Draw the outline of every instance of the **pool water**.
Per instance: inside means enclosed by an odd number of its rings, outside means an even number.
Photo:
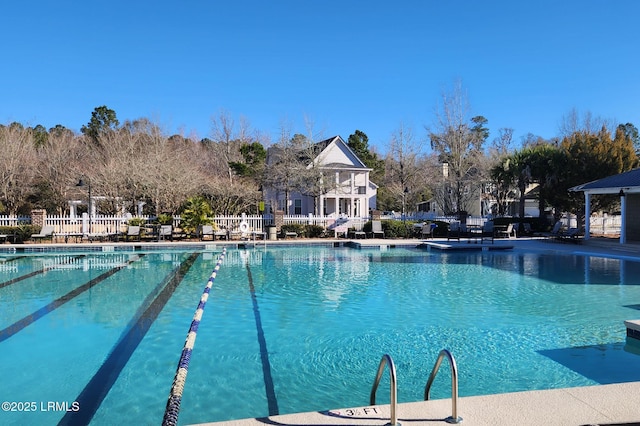
[[[625,346],[624,320],[637,318],[640,307],[640,263],[627,259],[507,252],[452,253],[399,248],[384,251],[326,247],[266,248],[229,250],[215,281],[200,325],[183,395],[179,423],[186,424],[366,405],[381,356],[390,353],[397,367],[399,402],[422,401],[425,383],[441,348],[450,349],[458,363],[460,396],[591,385],[640,380],[640,358]],[[4,255],[0,258],[0,374],[4,379],[0,399],[14,403],[15,411],[0,411],[0,424],[160,424],[184,341],[195,309],[220,251],[131,252]],[[450,397],[450,374],[444,364],[431,392],[432,398]],[[387,372],[379,389],[377,403],[388,403]]]

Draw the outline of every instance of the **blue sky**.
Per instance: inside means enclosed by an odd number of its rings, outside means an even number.
[[[370,144],[384,153],[392,134],[402,125],[413,129],[414,138],[426,138],[425,126],[432,126],[440,96],[459,79],[466,90],[472,114],[486,116],[493,140],[499,128],[512,127],[517,141],[528,132],[547,138],[557,135],[561,119],[572,110],[640,127],[640,0],[470,1],[318,1],[304,0],[242,1],[141,1],[79,2],[63,0],[12,2],[3,3],[1,32],[3,61],[0,70],[0,124],[16,121],[29,125],[41,124],[49,128],[59,123],[78,132],[89,120],[94,107],[105,105],[116,111],[119,121],[147,117],[160,124],[170,134],[181,132],[207,138],[211,133],[211,119],[224,110],[237,120],[244,116],[253,127],[276,138],[283,123],[288,123],[294,133],[306,133],[305,118],[313,122],[318,136],[349,135],[359,128],[369,136]]]

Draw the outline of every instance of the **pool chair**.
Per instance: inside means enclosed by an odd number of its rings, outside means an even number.
[[[213,240],[215,240],[213,225],[201,225],[199,229],[199,236],[201,240],[205,240],[205,238],[209,237]]]
[[[558,238],[559,238],[560,241],[567,242],[579,243],[581,242],[580,235],[580,230],[577,228],[570,228],[569,230],[565,232],[561,232]]]
[[[128,241],[133,238],[134,238],[138,241],[140,241],[140,235],[141,237],[140,230],[140,226],[134,226],[130,225],[127,229],[127,232],[125,236],[125,240]]]
[[[481,234],[481,239],[483,243],[486,240],[490,241],[493,245],[494,239],[494,224],[492,221],[488,221],[483,224]]]
[[[424,223],[421,228],[421,238],[425,239],[432,238],[433,238],[433,233],[434,229],[438,226],[434,223]]]
[[[41,230],[38,234],[32,234],[30,238],[34,241],[44,241],[48,239],[52,242],[53,242],[54,231],[54,227],[52,226],[46,225],[48,226],[43,226]]]
[[[382,224],[381,221],[377,220],[372,220],[372,226],[371,235],[374,239],[376,236],[380,236],[380,238],[384,238],[384,232],[382,228]]]
[[[549,234],[549,237],[552,238],[557,239],[561,238],[562,232],[563,234],[563,228],[562,230],[563,225],[561,221],[557,221],[554,226],[552,230]]]
[[[459,240],[461,236],[462,232],[461,226],[460,222],[455,221],[450,223],[449,223],[447,235],[447,240]]]
[[[173,240],[172,230],[172,226],[170,225],[161,225],[158,232],[158,241],[168,239]]]
[[[507,228],[496,229],[496,237],[509,238],[509,239],[517,237],[516,230],[512,223],[510,223],[505,227]]]

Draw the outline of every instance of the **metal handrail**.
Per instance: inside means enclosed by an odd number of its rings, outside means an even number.
[[[396,372],[394,363],[390,355],[386,354],[381,359],[371,392],[370,397],[370,405],[376,405],[376,392],[384,370],[385,364],[389,364],[390,376],[390,426],[399,426],[400,424],[397,420],[397,393]]]
[[[452,383],[452,416],[445,419],[446,423],[452,423],[456,424],[462,422],[463,419],[457,415],[458,384],[458,374],[455,360],[452,354],[447,349],[441,350],[425,387],[424,399],[425,401],[429,400],[430,394],[430,389],[437,374],[440,366],[444,357],[448,358],[451,369]]]

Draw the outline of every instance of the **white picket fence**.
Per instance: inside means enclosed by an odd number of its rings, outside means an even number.
[[[52,216],[47,215],[46,224],[53,226],[55,234],[112,234],[126,231],[128,221],[134,217],[130,216],[113,216],[97,215],[90,218],[85,212],[82,217]],[[356,218],[303,215],[284,215],[284,224],[317,225],[329,230],[352,228],[359,231],[369,219],[368,217]],[[213,221],[219,227],[231,230],[239,229],[241,223],[246,222],[249,229],[259,232],[265,232],[267,226],[274,224],[273,215],[244,215],[238,216],[214,216]],[[590,222],[590,230],[592,235],[615,235],[620,233],[621,219],[619,215],[592,216]],[[31,223],[31,218],[27,216],[0,216],[0,226],[13,227]],[[389,219],[413,221],[434,220],[449,222],[457,219],[456,217],[440,216],[427,218],[423,216],[389,217],[383,216],[382,219]],[[481,225],[488,219],[483,217],[467,217],[467,224]],[[566,227],[576,227],[575,218],[564,217],[563,222]],[[175,216],[173,226],[180,229],[180,216]],[[137,216],[151,223],[155,218],[148,216]]]
[[[81,217],[74,217],[47,215],[45,225],[53,226],[55,233],[60,235],[83,234],[113,234],[126,231],[128,221],[135,217],[129,215],[125,216],[116,216],[96,215],[91,217],[85,212]],[[329,230],[339,225],[361,230],[363,226],[369,219],[365,218],[352,218],[305,215],[284,215],[284,224],[317,225]],[[247,227],[252,231],[264,232],[267,226],[274,224],[273,215],[248,215],[244,214],[239,216],[213,216],[213,221],[218,227],[233,230],[239,229],[241,223],[247,223]],[[31,224],[31,217],[18,217],[0,216],[0,226],[14,227],[23,224]],[[181,216],[175,216],[173,220],[173,228],[180,228]],[[150,216],[135,216],[150,223],[156,218]]]

